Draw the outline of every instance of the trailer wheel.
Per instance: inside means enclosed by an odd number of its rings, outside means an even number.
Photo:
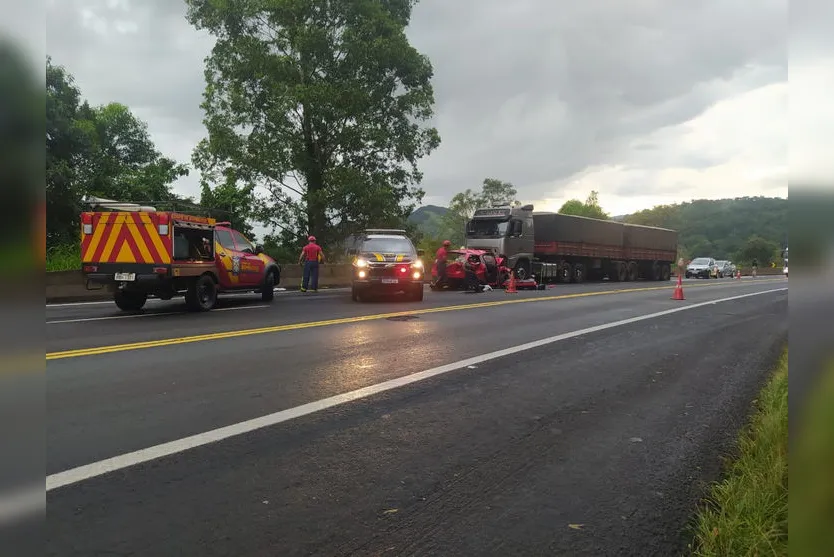
[[[137,311],[143,308],[147,300],[147,295],[143,293],[119,290],[114,293],[114,301],[118,308],[124,311]]]
[[[217,287],[213,278],[209,275],[202,275],[190,284],[187,292],[185,298],[188,309],[194,311],[209,311],[215,307],[217,302]]]
[[[623,282],[627,280],[627,276],[625,264],[621,261],[617,261],[612,264],[612,274],[611,279],[616,282]]]
[[[662,269],[660,264],[654,261],[651,268],[651,279],[654,281],[660,281],[662,278]]]
[[[633,281],[637,281],[639,278],[639,270],[638,266],[636,262],[633,261],[628,263],[628,279],[626,280]]]
[[[665,281],[669,281],[671,277],[671,266],[668,264],[663,264],[661,270],[661,279],[659,280]]]
[[[573,278],[573,268],[571,264],[564,261],[559,267],[559,275],[558,282],[563,283],[568,283],[572,282]]]
[[[583,283],[586,278],[584,265],[580,264],[575,264],[572,275],[572,282],[579,283]]]

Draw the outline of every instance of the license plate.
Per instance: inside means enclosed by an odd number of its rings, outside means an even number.
[[[115,273],[115,280],[118,281],[135,281],[136,275],[135,273]]]
[[[398,284],[399,280],[395,278],[383,278],[381,282],[384,284]]]

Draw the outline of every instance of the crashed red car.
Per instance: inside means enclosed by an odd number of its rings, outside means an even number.
[[[509,277],[510,269],[504,265],[504,258],[495,256],[492,252],[470,249],[462,249],[458,250],[448,250],[447,255],[446,278],[445,284],[438,284],[437,266],[436,261],[432,266],[431,272],[432,280],[429,287],[433,290],[449,289],[457,290],[466,288],[466,274],[465,263],[471,257],[476,258],[479,263],[476,276],[480,284],[496,288],[503,287]]]

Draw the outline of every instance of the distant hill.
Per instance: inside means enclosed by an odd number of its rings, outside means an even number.
[[[418,208],[408,217],[408,222],[414,225],[423,233],[429,236],[435,236],[442,233],[443,227],[442,217],[449,212],[448,208],[432,205],[427,205]]]
[[[418,225],[431,220],[434,216],[441,217],[447,213],[450,209],[434,205],[427,205],[417,208],[408,218],[409,222]]]
[[[773,244],[775,251],[786,244],[788,232],[788,200],[780,198],[753,197],[712,200],[697,200],[678,204],[658,206],[626,216],[624,222],[675,229],[679,232],[679,244],[683,253],[690,257],[705,256],[719,258],[736,258],[749,238],[756,235]]]

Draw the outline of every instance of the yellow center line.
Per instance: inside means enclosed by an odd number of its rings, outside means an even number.
[[[46,360],[53,360],[98,355],[126,351],[161,347],[191,343],[297,330],[378,320],[409,315],[418,315],[494,307],[513,304],[549,302],[553,301],[598,296],[665,290],[670,290],[670,285],[654,287],[648,287],[587,292],[528,298],[517,298],[495,301],[428,308],[415,310],[357,316],[318,321],[297,323],[197,335],[132,343],[46,353]],[[746,282],[740,285],[723,283],[699,285],[688,285],[687,288],[701,288],[713,286],[741,286],[751,284]],[[783,279],[757,280],[754,284],[761,284],[771,282],[784,282],[784,278]]]

